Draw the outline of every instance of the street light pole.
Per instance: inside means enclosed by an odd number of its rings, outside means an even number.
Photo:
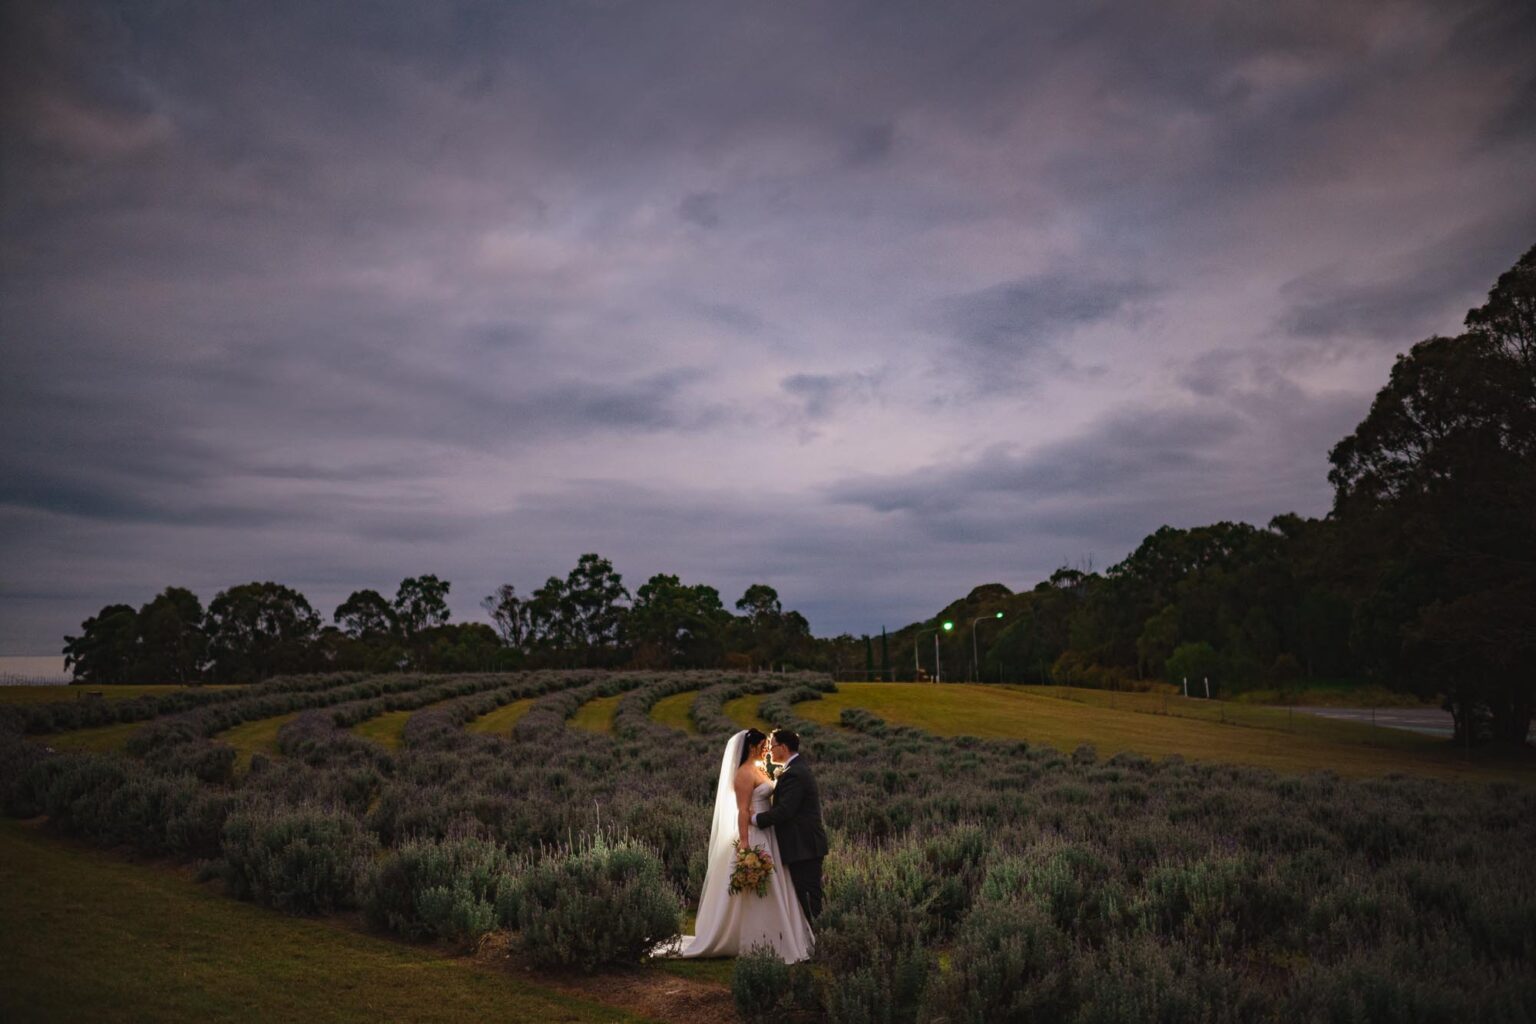
[[[978,623],[989,619],[1001,619],[1005,616],[1001,610],[994,614],[996,615],[979,617],[973,620],[972,624],[973,644],[973,667],[975,674],[976,681],[979,682],[979,656],[978,652],[976,628]]]
[[[939,659],[939,639],[938,634],[940,630],[947,632],[953,630],[953,621],[943,621],[942,626],[919,631],[914,638],[914,682],[920,674],[920,666],[918,653],[920,637],[931,631],[935,634],[935,682],[940,682],[941,669]]]

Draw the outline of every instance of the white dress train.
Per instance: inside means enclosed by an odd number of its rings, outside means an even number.
[[[749,825],[749,845],[764,847],[775,865],[763,897],[750,890],[731,895],[728,888],[735,861],[734,839],[737,833],[736,800],[732,783],[745,733],[737,733],[728,744],[721,775],[712,830],[709,860],[698,911],[694,936],[684,936],[667,952],[680,957],[729,957],[745,954],[757,945],[769,945],[786,964],[809,959],[815,939],[780,856],[774,831]],[[775,782],[764,782],[753,788],[751,814],[769,810]]]

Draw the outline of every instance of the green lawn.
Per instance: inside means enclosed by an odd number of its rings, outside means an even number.
[[[534,703],[534,698],[523,698],[504,705],[470,722],[466,727],[466,731],[502,735],[508,734]]]
[[[756,728],[766,732],[770,731],[773,725],[764,721],[759,715],[760,706],[767,695],[755,694],[737,698],[725,702],[722,708],[723,713],[741,728]]]
[[[1286,707],[1229,701],[1182,697],[1176,694],[1118,692],[1086,688],[1055,686],[1008,686],[1004,688],[1043,697],[1120,710],[1179,717],[1219,724],[1237,724],[1343,742],[1392,747],[1414,752],[1432,750],[1442,745],[1440,741],[1404,730],[1373,728],[1367,724],[1295,713]]]
[[[0,703],[17,704],[30,704],[85,699],[87,693],[101,693],[104,700],[115,701],[128,699],[133,697],[171,693],[189,689],[212,690],[230,689],[229,685],[214,685],[198,687],[191,687],[176,685],[98,685],[72,684],[52,686],[6,685],[0,687]]]
[[[1230,699],[1235,702],[1280,705],[1324,706],[1345,708],[1426,707],[1439,708],[1439,700],[1422,700],[1411,694],[1391,690],[1381,685],[1348,680],[1315,680],[1300,683],[1286,689],[1262,688],[1247,690],[1233,694]],[[1191,693],[1196,688],[1191,683]]]
[[[148,722],[128,722],[48,734],[38,737],[38,741],[59,750],[104,752],[122,749],[131,735]]]
[[[249,768],[252,756],[256,753],[277,756],[276,735],[282,726],[296,717],[301,712],[292,712],[274,717],[252,720],[215,735],[214,739],[234,747],[237,751],[236,772],[244,772]]]
[[[354,725],[350,731],[361,737],[378,743],[388,749],[397,749],[400,745],[405,725],[410,716],[415,713],[415,709],[388,711]]]
[[[615,696],[594,698],[581,706],[569,719],[569,724],[577,728],[599,733],[611,733],[613,718],[619,703],[624,695],[620,694]]]
[[[689,690],[663,698],[652,706],[650,716],[655,722],[695,735],[697,729],[688,713],[699,691]]]
[[[796,713],[812,721],[835,725],[843,708],[863,708],[893,724],[916,726],[940,736],[970,735],[987,738],[1019,738],[1069,751],[1084,743],[1093,745],[1102,759],[1125,750],[1156,757],[1178,754],[1190,760],[1253,764],[1289,772],[1329,768],[1343,775],[1366,776],[1403,772],[1453,779],[1504,779],[1536,783],[1536,750],[1509,757],[1476,750],[1470,759],[1443,740],[1411,733],[1369,729],[1352,723],[1308,721],[1295,732],[1285,731],[1285,709],[1202,705],[1201,714],[1255,716],[1253,724],[1239,725],[1156,712],[1164,697],[1156,694],[1110,694],[1104,691],[1063,692],[1061,688],[980,686],[966,684],[846,683],[821,700],[797,703]]]
[[[477,1020],[577,1022],[635,1021],[640,1019],[609,1007],[551,992],[502,970],[350,930],[336,919],[293,918],[228,898],[169,869],[129,864],[104,853],[41,834],[35,827],[4,819],[0,824],[0,990],[0,1021],[156,1022],[160,1024],[203,1024],[208,1021],[415,1022],[430,1024]]]

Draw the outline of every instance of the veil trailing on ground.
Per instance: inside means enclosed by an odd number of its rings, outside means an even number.
[[[740,766],[746,731],[739,731],[732,736],[726,745],[719,774],[706,863],[707,871],[699,903],[694,937],[685,937],[681,945],[681,956],[698,955],[713,945],[717,934],[726,924],[730,898],[729,891],[730,878],[735,864],[735,843],[738,832],[738,811],[734,788],[735,773]]]

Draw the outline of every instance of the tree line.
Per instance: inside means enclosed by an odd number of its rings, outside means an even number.
[[[1105,572],[1066,566],[1025,593],[992,583],[889,636],[813,638],[804,615],[784,610],[773,587],[754,583],[728,611],[715,588],[658,573],[631,594],[608,558],[586,553],[565,578],[554,576],[524,596],[508,583],[481,601],[491,623],[450,623],[447,582],[431,575],[404,579],[392,599],[370,589],[353,592],[326,624],[300,593],[278,583],[250,583],[221,592],[204,611],[192,592],[173,586],[139,609],[122,604],[102,608],[63,649],[77,678],[91,682],[250,681],[281,673],[336,669],[464,670],[525,667],[754,668],[787,664],[895,680],[937,669],[923,653],[937,634],[946,677],[1127,687],[1162,678],[1219,694],[1250,686],[1285,686],[1304,679],[1363,679],[1424,696],[1441,696],[1456,718],[1456,740],[1524,741],[1536,702],[1536,300],[1535,246],[1496,282],[1485,304],[1468,312],[1462,334],[1424,340],[1399,357],[1366,416],[1329,454],[1334,506],[1322,519],[1280,514],[1263,527],[1226,522],[1186,529],[1162,527]]]
[[[111,604],[83,623],[80,635],[65,637],[66,666],[78,681],[93,683],[245,683],[285,674],[319,671],[462,671],[586,667],[658,669],[722,667],[744,669],[781,666],[827,668],[826,651],[836,643],[812,639],[808,620],[797,611],[783,609],[777,590],[762,582],[749,586],[730,612],[713,586],[683,584],[676,575],[657,574],[631,594],[609,560],[590,552],[563,578],[554,576],[524,597],[506,583],[481,600],[491,622],[452,623],[448,601],[452,583],[433,574],[403,579],[392,598],[371,589],[355,590],[334,611],[328,624],[302,593],[278,582],[250,582],[221,591],[204,609],[196,593],[173,585],[138,609],[126,604]]]
[[[933,646],[927,631],[948,620],[958,628],[940,637],[946,675],[976,672],[983,678],[1131,688],[1152,678],[1190,684],[1192,695],[1251,687],[1283,687],[1304,679],[1367,680],[1427,698],[1441,697],[1456,719],[1456,740],[1524,742],[1536,703],[1536,250],[1535,246],[1498,280],[1485,304],[1469,312],[1461,335],[1426,339],[1400,356],[1362,422],[1329,453],[1334,507],[1321,520],[1281,514],[1263,528],[1228,521],[1190,529],[1160,528],[1104,573],[1066,566],[1024,594],[990,584],[895,636],[898,655]],[[977,644],[982,664],[972,665],[972,622],[1002,610],[1003,621],[982,620]]]

